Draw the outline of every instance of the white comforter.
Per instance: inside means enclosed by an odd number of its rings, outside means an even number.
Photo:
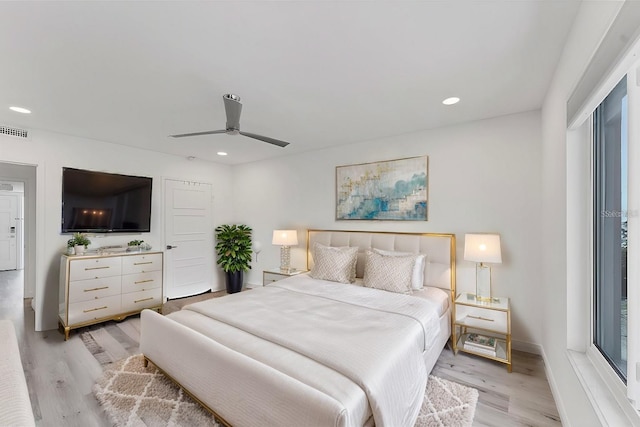
[[[424,365],[423,353],[431,344],[439,332],[438,312],[430,301],[409,296],[355,286],[315,280],[305,275],[300,275],[270,285],[266,287],[190,305],[184,308],[210,317],[304,355],[342,374],[360,386],[367,395],[376,426],[414,426],[423,399],[428,374]]]

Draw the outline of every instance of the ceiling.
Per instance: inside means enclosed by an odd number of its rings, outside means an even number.
[[[580,2],[574,1],[445,0],[441,1],[323,1],[95,2],[0,2],[0,124],[46,130],[227,164],[238,164],[417,131],[540,108]],[[242,97],[241,130],[288,141],[290,145],[284,149],[253,139],[222,134],[175,139],[167,135],[225,128],[226,121],[222,96],[230,92]],[[451,95],[462,98],[458,105],[446,106],[440,102]],[[29,108],[33,113],[27,116],[9,110],[9,105]],[[230,154],[224,158],[216,155],[219,150]]]

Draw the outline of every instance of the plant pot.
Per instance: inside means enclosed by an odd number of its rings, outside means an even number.
[[[226,291],[230,294],[239,292],[242,290],[243,280],[243,271],[239,271],[235,272],[229,272],[225,273],[226,275]]]
[[[85,246],[81,245],[76,245],[75,248],[75,254],[78,255],[82,255],[84,254],[86,249]]]

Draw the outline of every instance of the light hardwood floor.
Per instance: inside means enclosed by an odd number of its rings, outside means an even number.
[[[104,368],[87,348],[80,337],[82,330],[72,331],[69,341],[65,342],[62,334],[56,330],[41,332],[34,332],[34,314],[29,300],[23,300],[21,271],[0,272],[0,319],[11,319],[16,327],[26,377],[37,426],[112,426],[92,394],[92,386]],[[542,359],[538,356],[516,351],[513,357],[513,373],[508,374],[504,365],[462,353],[455,356],[446,347],[434,368],[433,374],[443,378],[474,387],[479,390],[479,399],[473,426],[560,426],[559,417],[545,375]],[[105,330],[105,337],[101,341],[105,358],[115,359],[139,352],[136,336],[139,319],[134,317],[122,322],[109,322]],[[172,303],[172,308],[183,305],[184,301]]]

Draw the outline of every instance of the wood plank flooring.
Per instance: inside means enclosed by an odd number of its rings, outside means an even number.
[[[108,322],[103,330],[96,333],[106,334],[101,341],[103,354],[95,357],[86,347],[81,337],[82,332],[90,328],[96,332],[99,327],[95,326],[72,331],[69,341],[65,342],[62,334],[56,331],[34,332],[34,314],[29,300],[22,300],[22,271],[0,272],[0,319],[11,319],[16,327],[22,359],[37,426],[112,426],[91,392],[93,384],[102,372],[103,367],[97,358],[106,362],[139,352],[139,316],[134,316],[122,322]],[[433,370],[434,375],[477,388],[480,394],[473,425],[478,427],[489,426],[560,426],[559,417],[545,376],[543,360],[538,356],[516,351],[513,356],[513,373],[507,373],[505,365],[462,353],[455,356],[446,347]],[[169,310],[178,309],[188,301],[177,300],[170,302]]]

